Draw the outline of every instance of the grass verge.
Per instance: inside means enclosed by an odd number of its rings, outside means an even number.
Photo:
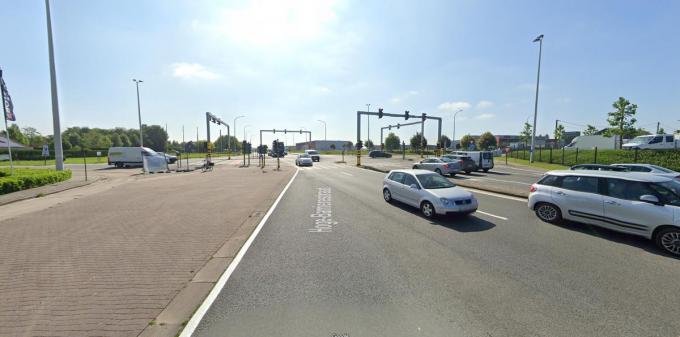
[[[528,167],[539,168],[547,170],[557,170],[568,169],[568,166],[565,166],[557,164],[553,164],[535,161],[534,163],[530,163],[529,160],[518,159],[514,158],[508,158],[508,163],[513,163],[511,164],[526,166]],[[506,163],[505,162],[505,158],[499,158],[494,162],[502,164]]]

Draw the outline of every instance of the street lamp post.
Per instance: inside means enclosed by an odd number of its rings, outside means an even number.
[[[245,125],[243,128],[243,139],[245,142],[246,138],[246,129],[252,125]]]
[[[239,118],[243,118],[246,116],[241,115],[234,118],[233,125],[235,131],[234,131],[236,134],[237,130],[236,126],[236,122]],[[230,146],[230,138],[228,138],[228,146],[230,150],[231,152],[232,150],[232,148]]]
[[[326,122],[322,120],[317,120],[320,122],[324,124],[324,141],[328,140],[327,139],[326,130]]]
[[[55,165],[57,171],[63,171],[64,167],[64,163],[61,134],[57,87],[56,70],[55,64],[52,34],[51,19],[49,0],[45,0],[47,25],[48,41],[49,66],[50,70],[52,111],[53,119],[53,136],[55,155]],[[9,134],[7,138],[9,139]]]
[[[542,43],[544,35],[542,34],[532,41],[534,42],[539,42],[539,53],[538,64],[537,79],[535,99],[535,107],[533,123],[532,135],[531,142],[530,159],[530,163],[534,163],[535,141],[536,132],[537,116],[537,110],[539,90],[540,72],[541,61],[542,47]]]
[[[140,147],[143,147],[143,135],[142,130],[141,113],[140,100],[139,87],[139,83],[143,83],[143,81],[142,80],[132,79],[133,83],[134,81],[136,85],[137,100],[138,110],[139,131],[140,137]]]
[[[367,115],[367,142],[370,141],[370,115]],[[366,104],[367,108],[367,112],[370,112],[370,105],[372,104]]]
[[[451,143],[451,147],[454,151],[455,149],[455,143],[456,125],[456,117],[459,112],[463,111],[463,109],[458,109],[453,115],[453,131]]]

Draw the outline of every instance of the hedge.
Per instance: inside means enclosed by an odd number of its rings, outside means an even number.
[[[42,150],[16,150],[12,149],[12,158],[15,160],[43,160],[44,158],[42,155]],[[103,158],[107,157],[108,153],[108,149],[102,149],[98,150],[88,150],[84,151],[85,157],[96,157],[98,151],[101,152],[101,157]],[[78,151],[64,150],[63,153],[65,158],[79,158],[83,157],[83,151]],[[54,151],[50,148],[48,160],[54,158]],[[7,154],[8,152],[6,148],[0,148],[0,154]]]
[[[58,171],[47,169],[39,169],[15,168],[12,176],[9,175],[9,169],[4,168],[0,170],[0,194],[4,194],[32,188],[54,183],[70,179],[72,175],[72,172],[68,170],[64,171]]]
[[[680,150],[597,150],[592,149],[586,150],[574,150],[552,149],[552,157],[549,149],[541,148],[537,148],[534,158],[535,161],[560,164],[570,166],[578,164],[589,164],[593,163],[600,164],[629,163],[641,163],[652,164],[668,168],[676,171],[680,171]],[[513,152],[509,155],[514,158],[529,159],[529,151],[518,150]]]

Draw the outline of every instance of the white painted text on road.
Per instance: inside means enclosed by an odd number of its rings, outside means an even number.
[[[308,229],[308,232],[315,233],[325,233],[332,232],[332,226],[337,224],[332,217],[332,202],[331,187],[319,187],[317,195],[317,200],[315,212],[309,216],[314,219],[315,224],[313,228]]]

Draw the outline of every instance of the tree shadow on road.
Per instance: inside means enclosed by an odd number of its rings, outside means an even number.
[[[610,241],[635,247],[656,255],[673,258],[679,260],[680,258],[666,253],[656,246],[653,241],[647,239],[639,236],[619,232],[597,226],[565,220],[562,224],[555,224],[555,226],[565,229],[593,236]]]
[[[477,217],[473,214],[467,215],[448,215],[444,216],[440,215],[432,219],[425,218],[418,209],[406,204],[394,200],[390,203],[393,206],[429,221],[430,224],[444,227],[464,233],[469,232],[479,232],[489,230],[495,227],[494,223],[485,220]]]

